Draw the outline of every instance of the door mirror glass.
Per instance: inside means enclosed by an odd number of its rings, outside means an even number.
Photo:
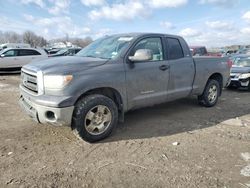
[[[133,62],[147,61],[151,61],[153,59],[153,55],[152,50],[146,49],[139,49],[135,52],[134,56],[129,56],[129,60]]]

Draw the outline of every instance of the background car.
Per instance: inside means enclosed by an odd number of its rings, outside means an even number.
[[[236,54],[237,52],[237,50],[225,50],[222,55],[222,57],[230,57]]]
[[[235,54],[230,57],[229,58],[232,62],[234,64],[239,60],[243,58],[247,58],[250,57],[250,55],[244,54]]]
[[[49,57],[65,56],[72,56],[79,52],[81,49],[82,48],[65,48],[67,49],[62,49],[60,50],[56,53],[52,55],[49,55]]]
[[[233,88],[231,87],[237,88],[241,88],[250,90],[250,56],[246,57],[242,56],[243,57],[238,57],[234,58],[233,62],[233,66],[232,66],[230,75],[231,79],[231,81],[229,85],[229,88]]]
[[[9,48],[2,50],[0,53],[0,72],[3,72],[16,71],[20,70],[22,66],[31,62],[35,60],[40,60],[48,58],[48,57],[47,53],[43,50],[42,49],[28,48]]]
[[[244,48],[239,50],[238,49],[237,54],[246,54],[250,55],[250,49],[248,48]]]
[[[190,46],[190,50],[191,50],[193,56],[207,56],[208,54],[207,50],[205,46]]]
[[[51,49],[50,47],[49,49],[45,49],[46,52],[50,55],[54,54],[61,50],[62,49],[57,48],[53,48]]]

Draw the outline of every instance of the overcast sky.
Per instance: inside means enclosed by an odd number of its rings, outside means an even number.
[[[0,31],[7,31],[11,30],[21,34],[26,30],[30,30],[49,39],[63,37],[67,34],[71,37],[81,37],[90,36],[95,39],[106,34],[132,32],[155,32],[177,34],[183,36],[192,45],[221,46],[235,44],[250,44],[250,0],[144,0],[49,0],[0,0]]]

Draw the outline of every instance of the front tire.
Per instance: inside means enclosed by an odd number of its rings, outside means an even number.
[[[198,100],[199,104],[204,106],[207,107],[211,107],[217,104],[218,98],[220,94],[220,90],[221,90],[219,82],[217,80],[209,79],[202,95],[198,96]]]
[[[118,110],[116,105],[113,100],[105,96],[97,94],[93,94],[95,95],[90,95],[85,97],[78,101],[75,107],[73,114],[72,128],[77,135],[84,140],[90,142],[95,142],[103,139],[109,136],[112,132],[116,126],[118,121]]]

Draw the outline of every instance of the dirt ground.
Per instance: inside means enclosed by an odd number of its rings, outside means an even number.
[[[17,103],[19,95],[18,91],[19,75],[0,75],[0,187],[127,187],[141,187],[188,188],[204,187],[243,188],[250,187],[250,93],[246,91],[225,90],[216,107],[206,108],[198,105],[195,97],[190,98],[130,112],[126,115],[124,124],[120,124],[112,136],[105,140],[94,144],[90,144],[80,140],[74,136],[69,127],[54,127],[50,125],[40,125],[35,123],[21,111]],[[172,144],[178,141],[178,145]]]

